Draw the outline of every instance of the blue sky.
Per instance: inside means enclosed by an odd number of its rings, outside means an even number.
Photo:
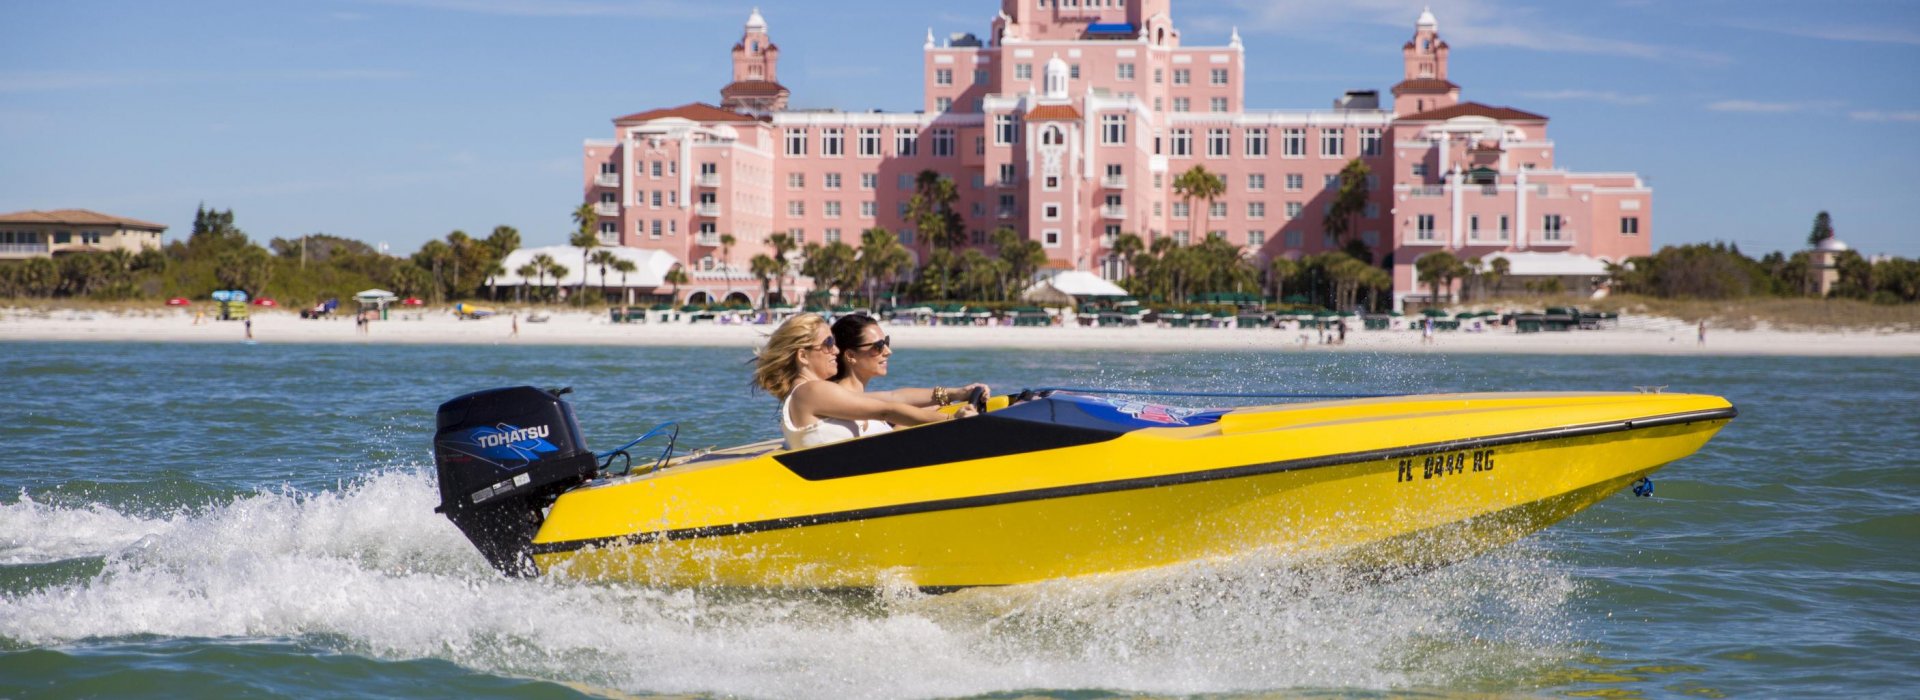
[[[322,231],[385,244],[401,255],[456,228],[481,236],[499,223],[517,227],[529,245],[562,243],[580,194],[580,141],[611,136],[611,117],[693,101],[715,102],[729,74],[728,52],[754,2],[723,0],[289,0],[266,1],[0,0],[0,155],[0,211],[78,207],[165,223],[170,237],[185,237],[197,204],[230,209],[256,241]],[[1638,172],[1655,187],[1655,245],[1726,240],[1751,254],[1799,248],[1817,211],[1830,210],[1840,237],[1864,252],[1920,258],[1920,1],[1905,0],[1596,0],[1585,2],[1438,0],[1430,3],[1453,50],[1451,75],[1466,99],[1547,114],[1563,168]],[[1323,108],[1347,88],[1387,89],[1400,78],[1400,49],[1424,3],[1419,0],[1175,0],[1173,15],[1189,45],[1222,45],[1237,26],[1248,48],[1248,104],[1255,108]],[[758,0],[782,53],[781,78],[797,107],[910,110],[918,104],[921,47],[926,31],[985,33],[999,0],[908,2]]]

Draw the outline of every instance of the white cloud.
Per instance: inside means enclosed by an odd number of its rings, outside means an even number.
[[[1898,21],[1889,21],[1887,25],[1877,26],[1811,25],[1800,22],[1762,22],[1751,20],[1727,21],[1726,26],[1762,32],[1843,42],[1866,43],[1888,43],[1920,46],[1920,33]]]
[[[1653,102],[1652,95],[1642,95],[1622,94],[1615,92],[1572,89],[1563,90],[1522,92],[1523,96],[1531,99],[1597,102],[1620,105],[1641,105]]]
[[[1434,9],[1441,34],[1453,45],[1495,46],[1549,52],[1613,55],[1664,61],[1682,61],[1718,65],[1732,62],[1723,54],[1682,47],[1663,46],[1563,30],[1565,22],[1539,14],[1538,7],[1508,0],[1451,0]],[[1243,29],[1286,34],[1322,34],[1328,25],[1359,23],[1403,27],[1410,32],[1419,14],[1411,9],[1419,4],[1401,0],[1349,0],[1340,4],[1319,0],[1231,0],[1244,19]],[[1207,24],[1233,24],[1239,20],[1208,17]]]
[[[1779,114],[1821,110],[1837,107],[1837,103],[1829,102],[1768,102],[1749,100],[1722,100],[1707,105],[1707,109],[1713,111],[1743,113]]]
[[[1854,111],[1849,113],[1850,118],[1858,121],[1879,122],[1920,122],[1920,111],[1893,111],[1865,110],[1863,111]]]
[[[208,72],[134,71],[26,71],[0,72],[0,93],[99,89],[130,86],[152,86],[257,81],[313,81],[336,82],[405,80],[416,76],[408,71],[382,69],[295,69],[270,71]]]

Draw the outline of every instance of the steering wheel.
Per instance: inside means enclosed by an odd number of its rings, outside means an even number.
[[[983,414],[987,412],[987,392],[985,388],[977,386],[970,391],[966,399],[966,403],[975,409],[976,414]]]

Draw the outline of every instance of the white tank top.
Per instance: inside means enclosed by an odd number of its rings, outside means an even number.
[[[781,409],[781,426],[787,449],[798,450],[891,431],[893,426],[882,420],[851,420],[823,417],[819,417],[814,424],[804,427],[796,427],[791,417],[790,409],[794,391],[790,393],[783,401]]]

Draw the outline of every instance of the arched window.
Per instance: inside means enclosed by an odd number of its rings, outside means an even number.
[[[1043,131],[1042,138],[1043,145],[1055,146],[1064,144],[1064,134],[1062,130],[1059,126],[1049,126]]]

